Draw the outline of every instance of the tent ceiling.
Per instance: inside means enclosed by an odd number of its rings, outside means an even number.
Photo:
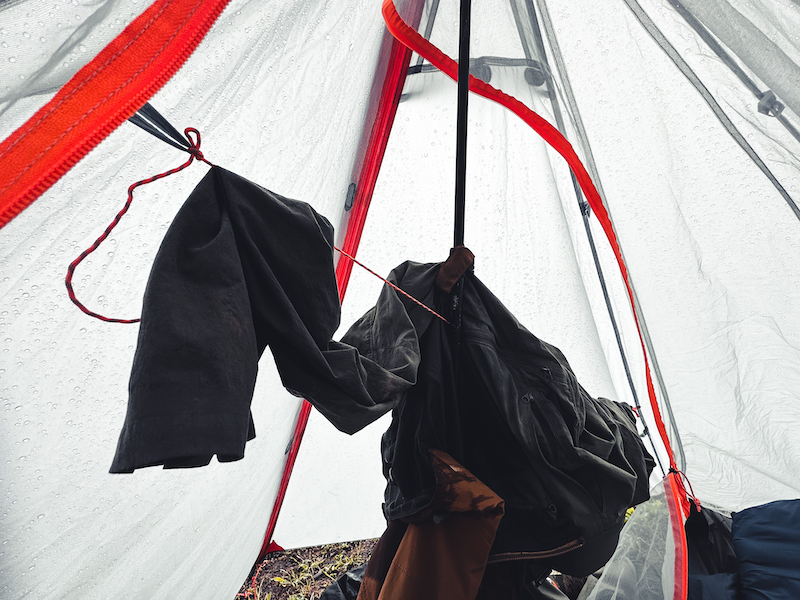
[[[565,132],[597,181],[615,224],[646,322],[663,385],[658,399],[669,402],[685,456],[685,469],[700,499],[732,509],[798,495],[800,403],[800,260],[797,219],[784,197],[738,144],[697,90],[645,30],[627,2],[536,0],[511,2],[474,1],[473,57],[547,60],[559,93]],[[125,123],[0,233],[0,365],[2,465],[0,595],[19,598],[232,597],[261,545],[299,403],[282,390],[265,356],[252,408],[258,434],[241,462],[180,472],[148,470],[119,478],[106,474],[125,409],[127,380],[137,328],[91,321],[69,303],[62,283],[67,264],[103,230],[133,182],[178,164],[184,155]],[[206,157],[283,195],[308,201],[344,232],[348,216],[344,207],[359,146],[383,31],[376,0],[289,2],[233,1],[190,60],[151,101],[175,126],[200,128]],[[568,171],[562,159],[510,113],[473,95],[470,110],[466,241],[477,256],[476,271],[534,333],[562,348],[590,393],[632,401]],[[451,241],[452,166],[454,161],[455,85],[438,73],[422,72],[408,78],[358,257],[383,274],[406,258],[433,262],[445,257]],[[148,4],[109,2],[0,3],[0,138],[9,135]],[[381,481],[376,446],[382,422],[346,441],[317,415],[312,420],[275,538],[287,547],[380,534]],[[76,291],[87,304],[113,316],[137,316],[150,264],[164,231],[205,168],[198,165],[138,191],[133,207],[109,241],[76,272]],[[800,203],[800,144],[776,118],[758,112],[757,100],[666,0],[646,0],[640,6],[700,79],[789,197]],[[770,69],[754,40],[759,30],[782,50],[781,73],[792,73],[800,61],[800,10],[793,0],[715,2],[749,22],[748,53],[736,47],[731,28],[696,14],[763,92],[772,88]],[[591,222],[637,391],[645,398],[641,355],[624,291],[601,231]],[[555,123],[555,107],[543,89],[525,82],[524,65],[491,65],[492,82]],[[375,301],[380,282],[356,272],[343,307],[345,327]],[[441,1],[430,39],[456,56],[455,3]],[[522,28],[529,58],[514,17],[536,6],[546,57],[536,49],[529,19]],[[798,127],[795,100],[775,87],[785,118]]]

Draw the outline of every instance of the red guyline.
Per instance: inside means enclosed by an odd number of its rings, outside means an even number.
[[[448,320],[438,313],[393,283],[389,281],[374,271],[357,260],[352,256],[335,246],[334,249],[353,262],[382,281],[420,306],[430,313],[449,325],[451,324]]]
[[[133,200],[133,191],[138,187],[161,179],[178,172],[189,166],[195,159],[205,162],[211,166],[215,166],[205,158],[200,150],[201,138],[199,131],[194,128],[186,128],[185,134],[190,144],[189,150],[190,158],[184,163],[178,167],[137,182],[128,187],[128,197],[125,204],[105,230],[90,247],[85,250],[69,265],[65,279],[65,285],[70,299],[81,311],[90,316],[106,322],[128,324],[141,322],[141,318],[127,319],[110,318],[91,311],[76,298],[72,283],[73,275],[76,268],[81,262],[98,248],[103,241],[107,238],[129,209]],[[192,138],[191,133],[197,137],[196,143]]]
[[[133,200],[133,191],[139,186],[151,183],[176,173],[190,166],[195,159],[206,163],[211,166],[215,166],[206,159],[200,150],[201,136],[198,130],[190,127],[184,130],[190,145],[188,151],[190,155],[189,159],[180,166],[132,184],[128,189],[128,197],[125,204],[105,230],[90,247],[85,250],[69,265],[65,279],[65,284],[70,299],[81,311],[90,316],[106,322],[128,324],[141,322],[141,318],[127,319],[110,318],[91,311],[81,302],[77,298],[74,292],[72,281],[75,269],[82,261],[95,251],[110,234],[130,208]],[[339,252],[348,259],[385,283],[444,322],[450,324],[444,317],[396,285],[374,271],[340,248],[333,246],[334,250]],[[192,138],[192,134],[197,138],[196,143]]]

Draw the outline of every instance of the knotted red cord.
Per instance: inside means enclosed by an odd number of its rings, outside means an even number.
[[[185,163],[178,167],[133,184],[128,189],[128,200],[100,237],[88,248],[79,255],[68,267],[65,282],[70,300],[82,311],[86,314],[106,322],[117,323],[137,323],[141,319],[122,319],[110,318],[91,311],[76,298],[72,284],[72,280],[75,269],[84,259],[97,249],[100,245],[109,235],[129,209],[133,199],[133,192],[138,186],[150,183],[178,172],[186,168],[196,159],[212,166],[215,166],[205,158],[200,150],[201,138],[199,131],[192,127],[185,129],[184,133],[189,141],[190,147],[186,150],[191,155]],[[196,142],[192,139],[192,134],[196,135]]]
[[[186,151],[190,153],[189,159],[179,167],[132,184],[128,189],[128,199],[123,207],[102,234],[93,244],[79,255],[68,267],[65,282],[70,300],[82,311],[90,316],[106,322],[130,324],[140,322],[141,318],[131,319],[123,319],[111,318],[101,315],[90,310],[76,298],[72,284],[72,280],[75,269],[84,259],[96,250],[99,246],[109,235],[129,209],[133,200],[133,192],[138,186],[150,183],[178,172],[189,166],[196,159],[213,166],[203,155],[200,150],[201,138],[199,131],[194,128],[186,128],[185,134],[191,146]],[[393,288],[443,321],[449,324],[446,319],[400,288],[379,275],[339,248],[333,247],[347,258],[377,277]],[[194,134],[197,138],[195,143],[190,134]]]
[[[694,493],[691,483],[687,475],[682,471],[675,468],[670,468],[668,473],[674,473],[677,477],[677,479],[683,489],[683,493],[681,497],[681,503],[687,516],[689,513],[688,499],[691,499],[700,510],[701,503]],[[688,494],[686,491],[686,486],[682,485],[684,480],[688,486]]]

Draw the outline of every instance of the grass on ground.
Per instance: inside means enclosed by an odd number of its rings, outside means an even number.
[[[354,542],[342,543],[274,552],[267,555],[263,561],[255,566],[237,595],[235,600],[318,600],[322,592],[341,575],[348,571],[366,563],[377,540],[364,540]]]

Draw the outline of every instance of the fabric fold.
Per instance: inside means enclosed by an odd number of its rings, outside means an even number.
[[[402,392],[415,383],[420,351],[413,321],[425,318],[409,314],[401,300],[387,296],[386,302],[394,317],[393,323],[365,323],[378,361],[363,356],[352,346],[330,340],[340,322],[340,307],[333,263],[333,227],[306,203],[285,198],[217,166],[202,179],[176,216],[157,253],[144,296],[142,320],[130,379],[128,409],[110,472],[123,474],[145,466],[181,467],[206,465],[216,453],[220,462],[242,459],[246,442],[256,436],[250,409],[260,356],[269,345],[285,388],[307,399],[340,430],[352,434],[394,408]]]

